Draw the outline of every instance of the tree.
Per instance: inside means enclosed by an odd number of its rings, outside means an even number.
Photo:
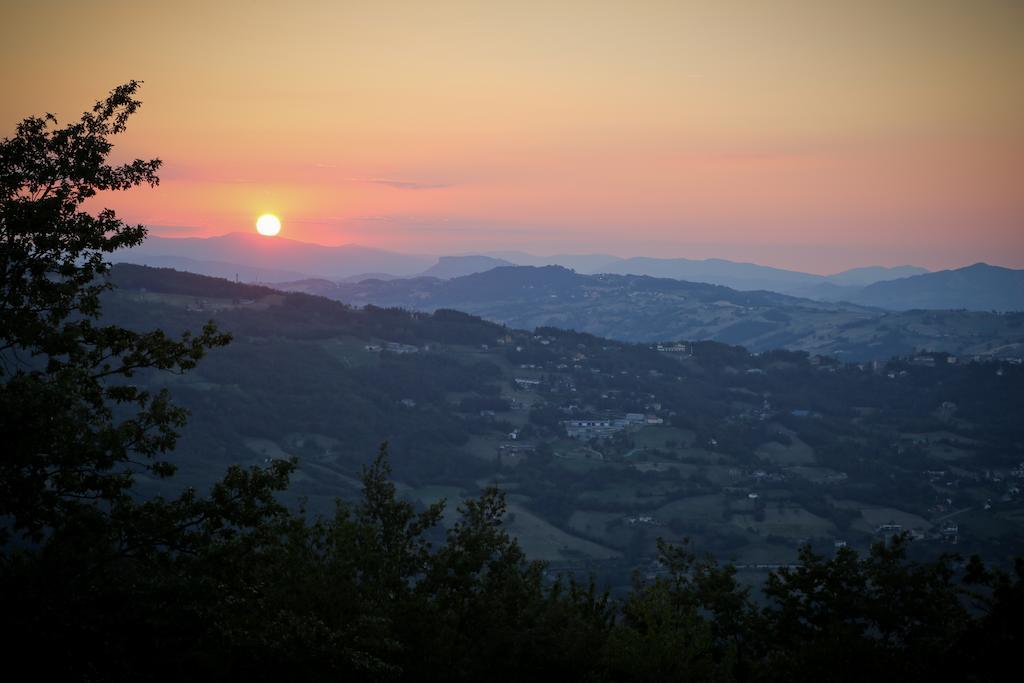
[[[127,495],[134,473],[144,469],[157,476],[168,476],[174,468],[157,457],[174,447],[177,429],[184,424],[185,412],[171,404],[165,392],[151,393],[130,383],[134,374],[150,368],[182,373],[193,367],[208,349],[228,343],[229,338],[210,323],[197,335],[186,333],[174,340],[161,330],[140,332],[98,323],[102,294],[109,289],[107,253],[140,244],[147,234],[143,225],[128,226],[107,208],[92,216],[82,205],[99,192],[126,190],[142,184],[157,185],[160,159],[136,160],[119,166],[107,163],[113,146],[109,138],[124,131],[128,119],[142,104],[134,97],[142,83],[133,81],[117,87],[77,122],[61,128],[53,114],[23,119],[13,137],[0,140],[0,425],[5,451],[0,464],[0,515],[11,519],[13,530],[37,541],[77,512],[111,504]],[[0,542],[9,539],[9,530],[4,530]]]
[[[909,536],[904,534],[873,545],[863,558],[850,548],[841,548],[831,560],[813,553],[807,545],[800,550],[800,566],[770,574],[763,590],[770,603],[763,611],[762,633],[772,634],[760,646],[775,680],[790,680],[796,675],[835,680],[921,680],[951,669],[950,650],[966,630],[971,618],[965,607],[950,556],[919,565],[906,559]]]
[[[200,333],[171,338],[162,330],[139,332],[100,321],[102,298],[110,288],[108,253],[140,244],[147,234],[143,226],[128,226],[109,208],[90,215],[83,205],[99,193],[157,184],[158,159],[110,165],[111,137],[121,132],[141,103],[134,97],[141,83],[132,81],[114,90],[77,122],[61,128],[53,115],[24,119],[13,137],[0,140],[0,488],[0,601],[5,607],[5,643],[14,653],[65,675],[132,678],[132,653],[149,634],[173,639],[181,630],[195,627],[210,609],[247,591],[243,584],[212,580],[292,520],[273,495],[285,486],[294,463],[279,462],[266,469],[231,468],[205,499],[189,489],[173,500],[135,501],[131,491],[134,475],[141,471],[164,478],[175,468],[160,457],[172,449],[186,415],[162,392],[141,389],[138,374],[158,370],[182,373],[192,368],[207,350],[230,341],[209,322]],[[175,610],[167,610],[167,599],[177,591],[191,597]],[[149,626],[155,619],[165,619],[160,629]]]
[[[740,669],[752,628],[754,609],[748,589],[740,586],[735,577],[736,569],[730,565],[720,566],[712,558],[698,558],[687,546],[687,539],[680,545],[673,545],[659,539],[657,545],[659,553],[658,561],[666,574],[645,583],[635,576],[633,590],[622,602],[622,618],[610,641],[607,654],[613,680],[673,680],[691,677],[700,680],[731,680]]]

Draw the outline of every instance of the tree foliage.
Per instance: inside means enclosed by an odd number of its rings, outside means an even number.
[[[187,333],[176,341],[160,330],[142,333],[99,323],[100,294],[110,286],[104,277],[111,267],[104,257],[114,250],[139,245],[146,235],[145,227],[125,225],[109,208],[92,215],[82,205],[100,192],[122,191],[143,184],[156,185],[160,160],[137,160],[116,167],[107,162],[113,146],[108,137],[121,133],[141,102],[134,97],[140,84],[133,81],[115,89],[77,122],[60,128],[54,115],[27,118],[18,125],[16,135],[0,142],[0,428],[5,436],[5,455],[0,466],[0,515],[12,517],[13,529],[38,540],[47,529],[60,525],[71,507],[102,501],[110,503],[124,496],[132,481],[132,473],[142,468],[162,477],[172,470],[169,464],[152,458],[170,450],[186,416],[162,393],[152,394],[127,382],[135,372],[147,368],[183,372],[193,367],[208,348],[226,343],[228,338],[209,324],[198,336]]]

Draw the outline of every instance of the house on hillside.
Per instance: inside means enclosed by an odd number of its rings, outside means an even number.
[[[689,353],[689,348],[687,344],[678,343],[676,344],[666,345],[659,344],[655,347],[658,352],[675,353]]]

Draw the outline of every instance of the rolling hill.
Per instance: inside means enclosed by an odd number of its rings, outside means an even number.
[[[739,290],[764,290],[804,296],[818,285],[830,285],[842,287],[867,285],[875,282],[894,279],[928,272],[924,269],[912,266],[902,266],[891,268],[876,266],[861,267],[826,276],[778,268],[752,263],[737,262],[723,259],[702,259],[638,257],[618,260],[596,269],[585,272],[631,275],[643,275],[720,285]]]
[[[446,497],[451,506],[497,482],[509,495],[509,527],[531,557],[549,560],[555,568],[597,573],[613,585],[628,585],[632,570],[650,564],[656,539],[690,537],[694,547],[755,571],[758,564],[792,562],[804,541],[830,551],[836,538],[863,549],[893,522],[923,535],[919,553],[946,551],[941,533],[952,512],[959,526],[960,549],[999,557],[1020,546],[1024,528],[1010,472],[1020,461],[1023,366],[1008,362],[948,362],[943,354],[857,366],[785,351],[758,353],[714,342],[688,343],[660,350],[655,345],[626,343],[550,328],[518,331],[450,310],[427,314],[374,307],[355,308],[327,299],[168,270],[120,265],[112,272],[115,289],[104,296],[105,320],[136,329],[195,330],[210,318],[235,337],[231,345],[214,351],[186,376],[141,372],[133,381],[166,390],[192,414],[174,456],[180,474],[165,482],[142,478],[139,490],[160,494],[167,486],[207,488],[228,463],[261,464],[270,458],[296,456],[301,460],[288,499],[304,498],[310,512],[332,512],[335,498],[358,495],[358,473],[384,439],[389,441],[399,493],[419,506]],[[604,437],[568,437],[572,419],[610,425]],[[574,274],[551,268],[545,291],[558,291]],[[516,272],[505,272],[495,286],[508,287]]]
[[[576,330],[624,341],[649,342],[679,339],[704,339],[743,345],[757,351],[782,348],[853,359],[881,360],[923,348],[962,354],[1024,355],[1024,314],[1000,315],[979,312],[933,311],[891,312],[856,304],[813,301],[767,291],[739,291],[721,286],[644,276],[584,275],[556,266],[540,267],[505,267],[449,280],[415,278],[385,282],[377,280],[340,284],[315,279],[279,285],[284,289],[312,293],[358,305],[394,306],[430,311],[442,308],[458,309],[518,328],[550,326]]]

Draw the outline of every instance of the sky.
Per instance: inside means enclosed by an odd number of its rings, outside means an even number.
[[[69,123],[120,82],[143,79],[142,107],[114,148],[117,159],[162,158],[161,186],[100,198],[123,217],[165,237],[206,236],[253,230],[257,215],[270,211],[282,217],[282,237],[331,245],[353,243],[412,253],[450,254],[515,249],[531,252],[733,258],[822,274],[867,264],[956,267],[979,261],[1024,268],[1024,3],[1017,0],[784,0],[424,2],[358,1],[196,2],[0,1],[0,136],[9,136],[23,116],[51,112]]]

